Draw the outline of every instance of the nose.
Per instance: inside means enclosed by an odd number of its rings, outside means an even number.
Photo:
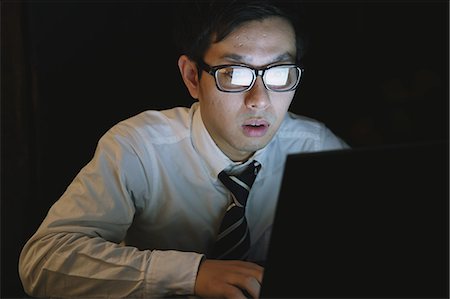
[[[245,93],[245,104],[248,108],[258,110],[263,110],[267,108],[270,104],[270,100],[268,92],[263,83],[262,78],[258,76],[253,86],[250,90]]]

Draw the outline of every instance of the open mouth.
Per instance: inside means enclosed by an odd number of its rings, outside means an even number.
[[[265,125],[259,124],[249,124],[251,125],[247,125],[245,126],[256,127],[262,127]]]
[[[270,125],[268,122],[262,119],[250,119],[245,122],[242,126],[244,135],[248,137],[261,137],[265,135]]]

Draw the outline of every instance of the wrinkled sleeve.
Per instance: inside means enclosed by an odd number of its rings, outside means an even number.
[[[193,290],[198,268],[202,255],[193,252],[146,250],[121,245],[138,209],[145,205],[143,198],[148,197],[149,179],[135,150],[122,131],[112,129],[102,137],[92,160],[83,168],[58,201],[52,206],[40,227],[23,248],[19,262],[19,272],[25,291],[30,295],[40,297],[78,297],[82,298],[105,297],[158,297],[172,295],[193,294]]]

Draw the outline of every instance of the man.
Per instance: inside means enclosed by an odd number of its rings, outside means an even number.
[[[21,278],[26,291],[33,296],[67,297],[154,297],[184,295],[233,298],[258,297],[263,276],[262,264],[265,258],[286,155],[292,153],[343,148],[347,146],[321,123],[287,112],[304,71],[296,64],[299,47],[293,23],[280,9],[261,1],[250,4],[236,2],[208,7],[208,17],[193,16],[201,21],[191,28],[196,34],[194,39],[186,33],[185,54],[179,58],[178,65],[184,82],[191,96],[199,101],[190,108],[176,108],[164,111],[147,111],[116,125],[102,137],[92,160],[80,172],[62,196],[54,205],[38,230],[24,247],[19,264]],[[244,233],[239,242],[219,254],[215,253],[221,238],[233,230],[222,231],[222,221],[231,210],[240,212],[239,224]],[[242,202],[224,181],[224,175],[247,189],[245,198]],[[254,177],[248,183],[239,177],[249,166]]]

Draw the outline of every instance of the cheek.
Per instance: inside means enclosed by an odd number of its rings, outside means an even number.
[[[201,109],[207,110],[211,117],[213,117],[224,120],[228,118],[232,118],[238,110],[240,101],[234,98],[228,94],[223,93],[214,88],[215,89],[210,89],[206,92],[202,93],[202,97],[199,98]]]
[[[290,93],[277,98],[272,101],[272,105],[273,105],[275,110],[279,117],[284,115],[287,111],[289,108],[294,96],[294,93]]]
[[[208,108],[210,115],[210,120],[216,124],[216,126],[222,127],[226,127],[230,128],[230,127],[235,121],[237,110],[231,105],[232,103],[228,100],[216,99],[208,103]]]
[[[224,128],[228,128],[233,122],[234,116],[236,115],[232,104],[232,100],[228,98],[224,98],[219,92],[211,91],[207,93],[203,93],[201,98],[199,98],[200,105],[202,113],[202,117],[206,123],[210,130],[218,131],[219,130],[224,130]]]

